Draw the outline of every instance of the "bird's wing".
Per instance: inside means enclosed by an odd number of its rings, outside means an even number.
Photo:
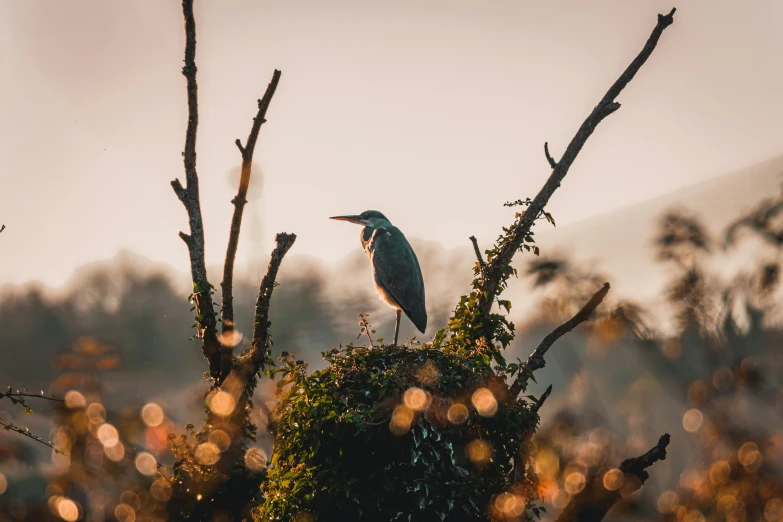
[[[415,253],[405,237],[396,227],[388,227],[384,229],[379,229],[374,233],[371,247],[372,261],[376,282],[380,285],[390,294],[420,331],[425,331],[427,322],[424,283],[419,264]]]

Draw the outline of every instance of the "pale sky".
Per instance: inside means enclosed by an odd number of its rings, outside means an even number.
[[[503,201],[534,196],[550,172],[541,148],[546,140],[557,158],[591,109],[640,50],[656,23],[656,14],[677,6],[674,25],[665,31],[658,49],[618,100],[624,106],[599,126],[549,206],[560,224],[571,223],[761,161],[783,151],[783,2],[710,0],[492,1],[306,1],[196,0],[201,123],[198,138],[198,160],[209,264],[218,264],[224,256],[239,158],[233,140],[246,137],[259,99],[276,67],[283,73],[260,138],[238,261],[267,259],[277,230],[299,234],[293,252],[335,262],[359,247],[358,227],[328,220],[328,216],[378,209],[409,236],[437,242],[448,248],[465,245],[472,233],[488,244],[514,216]],[[187,228],[186,213],[168,184],[175,176],[184,180],[181,158],[186,120],[185,79],[180,73],[185,39],[179,1],[59,0],[0,0],[0,221],[9,227],[0,235],[0,283],[36,280],[61,286],[78,266],[128,249],[186,272],[188,252],[176,233]]]

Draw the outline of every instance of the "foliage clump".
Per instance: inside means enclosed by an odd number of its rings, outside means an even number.
[[[284,354],[283,378],[278,385],[280,399],[271,424],[277,442],[264,488],[265,502],[255,513],[256,520],[403,520],[410,521],[502,519],[493,515],[493,499],[502,494],[519,501],[519,517],[524,503],[536,497],[534,481],[525,477],[514,482],[513,462],[519,460],[525,436],[535,430],[539,415],[526,400],[507,400],[505,378],[482,357],[469,358],[430,347],[413,345],[409,346],[352,347],[335,349],[323,354],[330,367],[312,373],[306,372],[306,363]]]

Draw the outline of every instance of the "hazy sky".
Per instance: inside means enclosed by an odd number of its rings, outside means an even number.
[[[358,245],[358,227],[326,219],[331,215],[380,209],[409,236],[435,241],[447,247],[464,246],[472,233],[487,244],[513,216],[503,201],[534,195],[549,173],[541,148],[546,140],[557,158],[585,117],[646,41],[659,13],[670,11],[672,1],[386,1],[196,1],[201,122],[198,139],[198,160],[209,264],[219,263],[224,253],[240,156],[232,141],[246,137],[256,105],[276,67],[283,75],[261,134],[238,262],[267,258],[276,230],[299,234],[294,252],[336,262]],[[184,42],[179,1],[0,0],[0,221],[9,227],[0,236],[0,283],[39,280],[59,286],[77,266],[128,249],[187,271],[187,250],[176,234],[187,227],[186,213],[168,184],[175,177],[184,178],[181,157],[186,119],[185,81],[180,72]],[[783,151],[783,1],[756,0],[751,4],[721,0],[678,1],[674,25],[665,32],[657,50],[619,100],[624,107],[599,126],[549,207],[562,225],[635,202],[768,158]]]

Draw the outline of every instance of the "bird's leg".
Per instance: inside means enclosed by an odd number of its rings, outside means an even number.
[[[394,342],[393,344],[396,346],[398,341],[398,337],[401,318],[402,310],[398,309],[396,311],[396,325],[395,329]]]

